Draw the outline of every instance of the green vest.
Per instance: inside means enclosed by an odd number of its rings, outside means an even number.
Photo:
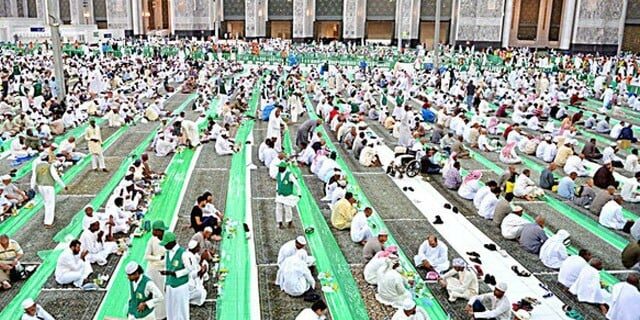
[[[141,275],[141,278],[137,288],[134,291],[133,282],[130,281],[130,291],[131,297],[129,303],[128,313],[133,316],[137,319],[146,317],[153,312],[153,308],[146,307],[142,312],[139,312],[137,308],[140,303],[145,302],[153,298],[154,297],[145,295],[145,290],[147,283],[150,279],[145,275]]]
[[[284,174],[280,172],[279,171],[276,177],[277,183],[277,194],[280,195],[284,196],[288,196],[293,194],[293,184],[290,179],[290,174],[292,174],[288,171],[285,171]]]
[[[185,250],[181,247],[179,247],[176,252],[176,253],[170,261],[167,254],[165,261],[166,261],[166,271],[178,271],[184,269],[185,267],[182,260],[182,256]],[[166,284],[174,288],[178,287],[187,283],[188,281],[188,274],[181,277],[177,277],[172,275],[167,275],[166,280]]]
[[[40,186],[53,186],[55,185],[55,181],[50,171],[50,164],[44,162],[36,165],[36,171],[35,169],[36,179],[36,184]]]
[[[42,84],[40,82],[36,82],[34,85],[34,97],[37,97],[42,95]]]

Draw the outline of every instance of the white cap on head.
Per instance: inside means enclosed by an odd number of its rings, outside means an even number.
[[[520,206],[516,206],[513,208],[513,212],[519,212],[523,211],[523,208]]]
[[[6,174],[4,176],[3,174],[0,178],[0,180],[4,181],[5,180],[10,180],[13,178],[10,175]]]
[[[617,145],[617,143],[615,142],[611,142],[609,145],[612,147],[616,147]]]
[[[135,261],[130,261],[126,266],[125,271],[127,275],[130,275],[134,273],[138,270],[139,266]]]
[[[297,240],[295,241],[302,245],[306,245],[307,243],[306,238],[303,236],[299,236],[295,239]]]
[[[198,246],[198,242],[195,240],[190,240],[188,244],[188,248],[191,249],[193,249],[197,247]]]
[[[508,286],[505,282],[501,282],[496,285],[495,289],[497,289],[503,292],[506,292],[508,288]]]
[[[210,227],[208,226],[204,228],[204,232],[207,232],[212,233],[213,231],[214,230]]]
[[[35,303],[33,299],[31,298],[26,298],[22,303],[23,310],[24,309],[26,309],[32,307]]]
[[[403,310],[411,310],[415,308],[416,306],[416,304],[414,300],[410,299],[407,299],[403,301]]]
[[[388,235],[388,232],[385,230],[381,230],[378,232],[378,236]]]
[[[89,225],[89,226],[97,222],[99,222],[99,219],[98,218],[94,216],[95,217],[90,217],[87,221],[87,225]]]

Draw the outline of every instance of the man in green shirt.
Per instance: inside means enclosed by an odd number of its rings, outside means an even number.
[[[155,320],[155,306],[163,299],[163,295],[159,288],[145,275],[143,269],[136,262],[132,261],[127,264],[125,270],[130,283],[130,298],[128,304],[128,319],[134,319]]]
[[[194,267],[185,253],[185,249],[179,246],[176,241],[176,237],[174,233],[169,231],[164,234],[161,244],[166,249],[165,262],[165,266],[166,270],[160,271],[161,274],[166,276],[166,303],[167,319],[176,320],[189,320],[189,298],[190,296],[188,282],[190,272]]]
[[[276,204],[276,220],[281,230],[283,227],[283,220],[288,223],[288,227],[292,228],[292,215],[293,207],[295,207],[300,198],[299,193],[298,195],[300,189],[297,180],[291,171],[287,170],[287,161],[283,161],[277,165],[279,170],[276,176],[277,187],[275,200]],[[284,214],[284,220],[283,217],[283,212]]]

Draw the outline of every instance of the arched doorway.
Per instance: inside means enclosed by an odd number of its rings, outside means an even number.
[[[565,0],[513,0],[514,5],[509,38],[509,45],[514,46],[546,47],[553,48],[559,48]]]

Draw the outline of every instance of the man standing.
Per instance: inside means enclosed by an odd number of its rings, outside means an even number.
[[[159,302],[163,300],[163,295],[159,288],[155,285],[153,281],[144,274],[142,267],[132,260],[127,265],[125,269],[128,278],[130,282],[130,298],[128,304],[128,319],[131,320],[137,319],[152,320],[156,319],[154,308]]]
[[[97,171],[99,167],[103,172],[107,172],[104,159],[102,144],[101,132],[100,127],[96,125],[95,120],[91,119],[88,127],[85,133],[85,139],[87,140],[89,152],[91,153],[92,157],[92,170]]]
[[[300,190],[297,180],[291,171],[287,170],[287,164],[285,160],[278,165],[279,171],[276,177],[277,187],[275,200],[276,204],[276,221],[278,224],[280,229],[284,228],[283,221],[287,222],[289,228],[292,228],[292,217],[293,207],[296,206],[300,198],[299,192]],[[282,218],[284,213],[284,219]]]
[[[317,126],[323,124],[321,119],[312,120],[314,119],[308,119],[300,125],[296,135],[296,145],[301,148],[309,143],[309,139],[311,135],[314,131]]]
[[[165,263],[165,257],[166,251],[164,247],[160,245],[160,243],[167,228],[162,220],[155,220],[152,225],[152,236],[147,243],[145,255],[145,259],[147,262],[147,275],[163,293],[165,289],[165,278],[161,275],[160,271],[164,269]],[[166,318],[166,312],[164,299],[160,299],[155,306],[155,317],[158,319],[162,319]]]
[[[68,190],[64,182],[60,179],[56,167],[52,165],[47,154],[43,154],[38,161],[34,161],[33,166],[31,180],[30,184],[32,189],[38,188],[38,190],[42,196],[44,203],[44,222],[45,228],[51,228],[53,225],[55,214],[55,184],[58,183],[66,190]]]
[[[189,277],[189,273],[192,267],[184,249],[177,244],[174,232],[166,232],[163,237],[162,241],[160,245],[164,246],[167,251],[165,259],[165,269],[159,272],[166,277],[166,297],[167,319],[176,320],[189,320],[189,288],[188,283]]]
[[[271,113],[269,116],[267,131],[267,137],[274,137],[274,144],[275,149],[278,153],[282,151],[282,129],[286,126],[285,122],[281,119],[282,106],[278,105]]]

